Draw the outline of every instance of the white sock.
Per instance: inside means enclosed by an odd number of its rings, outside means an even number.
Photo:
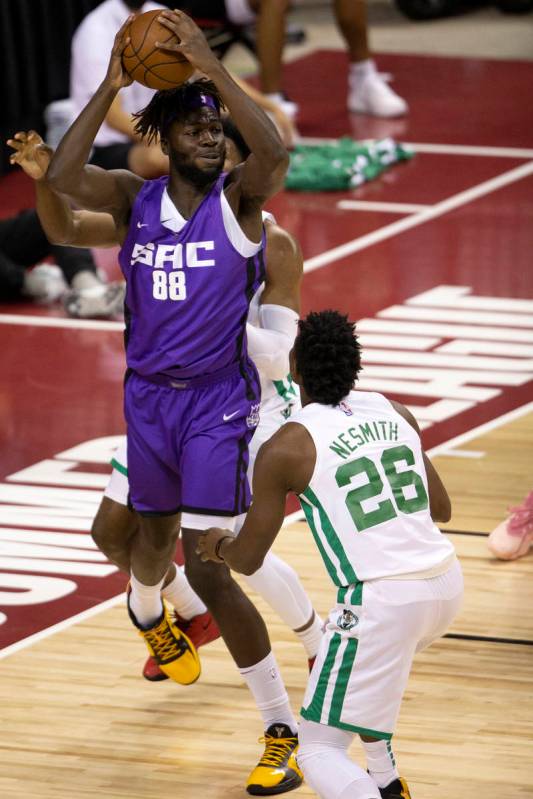
[[[377,73],[376,65],[373,59],[366,59],[366,60],[350,63],[349,70],[350,81],[355,83]]]
[[[300,639],[305,648],[309,659],[313,658],[317,655],[323,636],[323,627],[324,623],[322,618],[313,610],[313,620],[310,626],[303,631],[295,631],[296,634]]]
[[[167,585],[162,588],[161,594],[172,606],[181,617],[186,620],[190,620],[195,616],[205,613],[207,609],[205,605],[191,587],[184,573],[180,567],[176,566],[176,572],[174,578]]]
[[[130,582],[131,590],[129,601],[129,605],[132,612],[140,626],[146,629],[150,629],[161,616],[163,610],[163,606],[161,596],[161,590],[164,580],[163,578],[157,585],[149,586],[145,585],[138,581],[131,572]]]
[[[297,761],[309,786],[323,799],[380,799],[380,793],[373,779],[356,763],[348,756],[348,749],[354,737],[353,733],[323,724],[302,720],[299,729],[299,746]]]
[[[396,767],[396,764],[390,741],[382,740],[372,742],[361,741],[366,754],[367,769],[379,788],[383,788],[387,786],[394,780],[399,777],[399,773]]]
[[[291,629],[295,630],[306,625],[314,612],[312,604],[301,583],[295,570],[279,557],[270,551],[265,558],[262,566],[253,575],[243,577],[249,586],[259,594],[273,609]],[[322,621],[319,616],[315,614],[315,620],[309,629],[301,633],[296,633],[303,643],[309,658],[316,656],[322,635],[321,630]]]
[[[295,734],[297,729],[297,723],[290,706],[288,695],[278,670],[276,659],[271,651],[264,659],[252,666],[239,670],[252,694],[263,719],[265,729],[276,723],[286,724]]]

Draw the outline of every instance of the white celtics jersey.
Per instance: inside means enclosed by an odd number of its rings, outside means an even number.
[[[331,579],[338,586],[352,585],[357,582],[427,572],[449,561],[454,555],[453,546],[440,532],[431,519],[426,475],[420,440],[416,432],[381,394],[353,390],[337,407],[314,403],[294,412],[291,421],[304,425],[315,442],[317,457],[312,479],[300,498],[301,505]]]

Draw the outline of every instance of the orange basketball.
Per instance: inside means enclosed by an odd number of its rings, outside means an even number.
[[[154,10],[142,14],[134,18],[130,24],[126,34],[130,36],[130,42],[126,47],[122,55],[122,61],[124,68],[132,79],[148,87],[155,89],[170,89],[185,82],[192,75],[194,68],[184,56],[178,53],[173,53],[156,48],[155,41],[166,42],[174,38],[170,30],[156,21],[162,11]]]

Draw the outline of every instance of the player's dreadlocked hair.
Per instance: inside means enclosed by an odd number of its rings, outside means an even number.
[[[361,368],[361,348],[355,333],[355,324],[348,321],[348,317],[332,309],[319,312],[312,312],[298,323],[299,331],[294,344],[294,353],[297,370],[302,379],[305,392],[312,401],[329,405],[337,405],[349,392],[353,387]]]
[[[155,93],[147,107],[132,115],[136,121],[134,131],[149,144],[158,138],[166,138],[169,126],[175,120],[184,118],[192,109],[201,105],[201,95],[204,95],[211,100],[218,110],[225,108],[220,95],[214,83],[206,79],[201,79],[181,85],[173,89],[159,91]]]

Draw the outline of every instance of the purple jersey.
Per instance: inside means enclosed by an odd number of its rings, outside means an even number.
[[[264,237],[258,252],[248,257],[237,250],[227,232],[228,218],[236,225],[223,191],[225,175],[222,174],[189,220],[185,221],[179,232],[174,232],[161,222],[163,196],[168,207],[170,200],[165,192],[169,177],[145,182],[134,202],[128,233],[119,255],[121,268],[127,282],[126,301],[126,356],[128,367],[141,375],[167,374],[180,379],[212,374],[246,357],[245,325],[250,301],[264,277],[263,255]]]

